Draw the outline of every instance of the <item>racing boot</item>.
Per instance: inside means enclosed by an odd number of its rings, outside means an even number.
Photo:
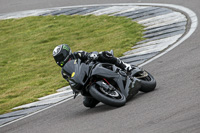
[[[133,69],[131,65],[123,62],[123,61],[118,58],[117,59],[117,63],[115,65],[121,68],[121,69],[126,71],[129,72]]]
[[[84,97],[83,103],[85,107],[93,108],[100,102],[95,99],[91,97]]]

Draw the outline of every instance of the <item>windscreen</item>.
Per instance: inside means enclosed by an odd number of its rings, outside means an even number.
[[[69,61],[65,64],[63,68],[67,75],[70,76],[71,76],[72,73],[75,72],[75,64],[76,60],[71,60]]]

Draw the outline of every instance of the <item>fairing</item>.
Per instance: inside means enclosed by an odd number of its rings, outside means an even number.
[[[95,63],[87,64],[86,64],[82,62],[78,59],[76,60],[72,60],[66,63],[63,69],[67,74],[70,78],[69,77],[69,82],[73,90],[76,89],[74,90],[82,91],[86,85],[87,82],[90,77],[95,77],[109,79],[113,80],[115,82],[122,93],[123,94],[124,94],[126,98],[137,93],[139,88],[139,81],[136,79],[131,79],[119,68],[112,64],[106,63],[101,63],[93,64]],[[128,90],[133,90],[129,88],[134,88],[134,90],[135,92],[131,92]],[[140,69],[136,70],[133,72],[135,73],[138,71],[140,71]],[[134,94],[129,94],[132,93]]]

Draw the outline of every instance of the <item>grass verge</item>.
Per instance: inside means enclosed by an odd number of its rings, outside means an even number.
[[[37,101],[37,98],[50,94],[55,93],[57,89],[67,85],[67,82],[61,77],[60,69],[56,64],[52,56],[52,52],[55,46],[64,43],[68,43],[73,51],[84,50],[89,52],[94,51],[106,51],[113,49],[116,56],[121,56],[124,52],[128,50],[139,41],[143,39],[142,37],[143,27],[127,18],[110,16],[64,16],[44,16],[30,17],[18,19],[1,20],[0,23],[0,114],[10,112],[12,108],[21,105],[32,102]]]

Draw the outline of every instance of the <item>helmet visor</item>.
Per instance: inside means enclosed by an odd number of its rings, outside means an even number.
[[[55,59],[57,64],[61,66],[63,66],[65,62],[66,63],[69,59],[69,54],[67,57],[62,54],[58,55],[53,58]]]

